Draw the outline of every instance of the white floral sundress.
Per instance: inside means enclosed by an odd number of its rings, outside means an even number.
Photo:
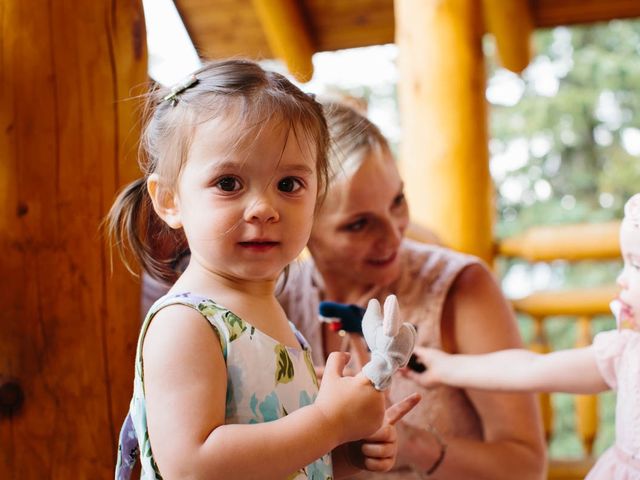
[[[162,479],[162,477],[154,460],[147,428],[142,361],[142,344],[151,321],[157,312],[169,305],[180,304],[195,308],[210,323],[219,339],[227,369],[227,390],[225,424],[249,424],[267,422],[279,419],[291,412],[314,402],[318,391],[318,382],[313,366],[308,343],[291,323],[292,328],[302,348],[295,348],[285,346],[241,319],[232,312],[211,300],[188,293],[167,295],[156,301],[149,311],[143,323],[137,347],[135,365],[134,390],[129,412],[121,429],[115,476],[116,480],[128,480],[139,454],[141,463],[141,480]],[[326,455],[289,476],[286,480],[332,480],[331,454]]]

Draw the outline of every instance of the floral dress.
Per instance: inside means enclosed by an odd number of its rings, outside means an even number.
[[[318,382],[311,359],[311,353],[305,338],[290,324],[302,348],[285,346],[241,319],[232,312],[217,304],[212,300],[186,293],[162,297],[152,306],[143,323],[137,347],[135,366],[134,390],[129,412],[121,430],[115,476],[116,480],[129,479],[136,460],[139,454],[142,469],[141,478],[145,480],[162,478],[154,459],[147,428],[142,361],[142,347],[144,338],[151,321],[158,311],[169,305],[180,304],[195,308],[211,324],[220,342],[227,369],[226,424],[253,424],[276,420],[297,409],[313,403],[318,393]],[[311,479],[316,480],[327,480],[332,478],[332,466],[330,453],[290,475],[287,480]]]

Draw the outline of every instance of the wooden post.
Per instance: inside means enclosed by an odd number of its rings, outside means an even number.
[[[293,0],[253,0],[253,4],[272,52],[279,58],[285,62],[290,73],[300,82],[307,82],[312,78],[313,72],[312,56],[314,52],[313,42],[300,8],[300,2]]]
[[[396,24],[396,42],[399,47],[399,94],[403,134],[400,157],[412,218],[416,222],[433,229],[446,245],[458,250],[475,254],[488,261],[492,259],[493,249],[492,206],[492,191],[489,173],[485,65],[481,46],[480,3],[466,0],[397,0],[395,4]]]
[[[146,43],[141,2],[136,0],[41,2],[30,0],[4,0],[1,5],[0,60],[0,233],[2,285],[0,292],[0,378],[8,379],[2,387],[5,401],[17,404],[0,410],[0,479],[112,478],[118,429],[126,411],[132,388],[133,358],[139,323],[139,286],[115,258],[113,267],[99,227],[118,189],[137,175],[136,156],[138,113],[136,102],[126,100],[134,87],[146,82]]]
[[[540,393],[538,396],[544,433],[548,444],[553,434],[554,415],[550,393]],[[550,348],[544,326],[544,317],[533,317],[534,327],[534,334],[528,349],[539,354],[546,354],[550,352]]]
[[[517,73],[522,72],[530,62],[532,54],[531,38],[533,30],[533,19],[529,0],[510,0],[506,2],[502,0],[482,0],[484,20],[488,31],[494,35],[500,62],[503,67]]]

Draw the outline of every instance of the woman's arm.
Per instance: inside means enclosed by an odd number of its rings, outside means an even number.
[[[466,393],[481,420],[484,434],[484,441],[455,437],[443,438],[447,445],[446,455],[437,472],[438,478],[447,479],[472,478],[477,479],[539,479],[543,477],[546,466],[546,451],[542,433],[541,422],[535,398],[531,395],[499,393],[468,389]],[[443,347],[452,353],[477,354],[498,350],[521,347],[521,342],[512,311],[490,272],[483,265],[475,264],[464,269],[454,283],[445,301],[442,322]],[[429,468],[435,459],[432,452],[429,458],[413,458],[413,464],[423,468]],[[423,441],[433,444],[430,433],[422,431]]]
[[[444,384],[461,388],[470,388],[497,391],[530,392],[560,392],[586,394],[602,392],[608,388],[597,367],[593,346],[583,348],[564,350],[542,355],[522,349],[511,349],[480,355],[451,355],[439,350],[417,347],[415,353],[427,369],[424,373],[406,372],[406,376],[427,387],[439,384]]]
[[[188,307],[172,306],[160,311],[147,331],[143,351],[145,392],[149,433],[155,459],[165,478],[206,478],[281,479],[312,462],[342,443],[355,438],[351,429],[360,430],[360,437],[371,434],[381,423],[374,424],[379,405],[380,420],[383,412],[383,399],[364,376],[341,378],[341,372],[348,359],[347,354],[336,354],[328,360],[324,376],[323,387],[314,404],[297,410],[282,418],[271,422],[248,425],[233,424],[225,425],[226,367],[216,334],[200,314]],[[358,414],[360,425],[354,425],[354,412],[371,411],[371,416]]]

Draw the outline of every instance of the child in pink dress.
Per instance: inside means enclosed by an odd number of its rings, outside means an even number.
[[[625,215],[620,232],[620,244],[625,267],[618,278],[621,291],[617,299],[612,302],[611,307],[618,324],[617,330],[598,333],[589,347],[554,352],[542,355],[524,350],[512,349],[481,355],[450,355],[440,350],[417,347],[415,353],[428,370],[420,374],[406,369],[403,374],[423,386],[428,387],[443,384],[463,388],[474,388],[490,390],[538,392],[560,392],[590,394],[612,389],[617,391],[616,418],[616,442],[600,458],[588,475],[586,480],[640,480],[640,194],[636,194],[625,204]]]

